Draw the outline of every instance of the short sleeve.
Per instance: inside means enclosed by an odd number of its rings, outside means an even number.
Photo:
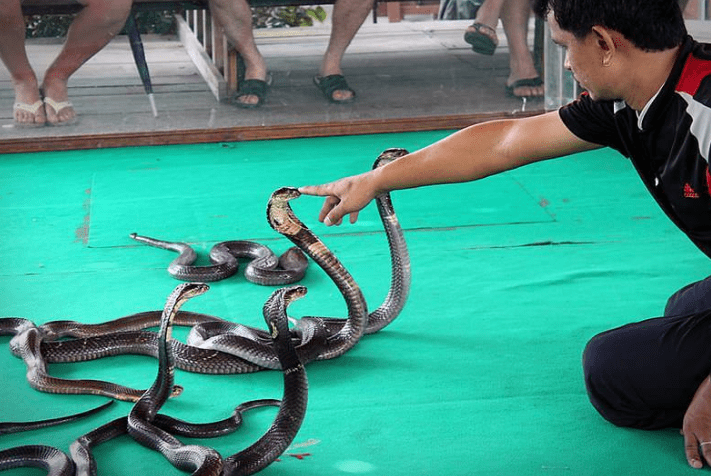
[[[616,124],[614,110],[614,103],[610,101],[593,101],[588,94],[582,94],[579,98],[559,109],[559,114],[566,127],[577,137],[588,142],[611,147],[619,150],[622,146]]]

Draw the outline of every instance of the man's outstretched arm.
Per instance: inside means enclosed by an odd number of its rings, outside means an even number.
[[[340,224],[345,215],[350,214],[351,223],[355,222],[359,211],[379,194],[397,190],[437,184],[464,182],[478,179],[538,161],[592,149],[600,147],[573,136],[555,111],[546,114],[520,119],[493,121],[470,126],[428,146],[377,169],[322,185],[299,187],[300,193],[327,197],[318,218],[327,225]]]

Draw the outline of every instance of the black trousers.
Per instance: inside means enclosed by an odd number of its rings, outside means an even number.
[[[584,350],[583,363],[586,386],[591,403],[605,419],[619,426],[647,429],[656,429],[670,427],[681,427],[685,412],[696,390],[711,371],[711,276],[682,288],[669,298],[663,317],[651,319],[627,325],[604,332],[592,338]]]

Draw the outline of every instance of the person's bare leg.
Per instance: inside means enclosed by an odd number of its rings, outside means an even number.
[[[267,75],[267,68],[265,60],[259,51],[254,40],[251,9],[245,0],[210,0],[210,7],[213,19],[223,28],[225,35],[241,56],[245,65],[245,79],[252,79],[265,80]],[[246,104],[254,104],[258,103],[258,97],[253,95],[247,95],[236,99]]]
[[[22,14],[19,0],[0,0],[0,58],[7,68],[11,76],[15,93],[15,103],[21,103],[31,106],[41,99],[39,91],[37,78],[31,67],[25,49],[25,24]],[[46,119],[44,107],[40,106],[35,113],[18,108],[14,112],[14,118],[17,123],[26,124],[38,123],[43,124]]]
[[[493,28],[497,26],[505,0],[485,0],[477,11],[475,20],[476,22],[485,24]]]
[[[527,43],[528,26],[531,10],[529,0],[505,0],[501,14],[501,18],[508,42],[510,54],[510,74],[507,81],[507,85],[511,85],[516,81],[524,79],[532,79],[539,76],[535,66],[532,54]],[[522,86],[514,89],[513,94],[517,96],[544,96],[544,85],[539,86]]]
[[[336,74],[342,74],[342,60],[346,50],[371,11],[373,6],[372,0],[337,0],[333,8],[331,33],[328,46],[323,58],[319,71],[319,76],[323,77]],[[335,90],[332,95],[334,101],[342,101],[350,99],[353,95],[353,91],[345,90]]]
[[[84,7],[77,15],[70,26],[66,40],[58,56],[48,68],[43,78],[42,89],[44,96],[58,103],[68,102],[68,95],[67,84],[70,77],[87,61],[109,43],[122,28],[131,9],[132,0],[84,0]],[[73,106],[60,107],[58,111],[46,104],[47,120],[51,123],[61,123],[69,121],[77,116]]]
[[[475,23],[479,23],[488,26],[495,31],[497,27],[501,11],[503,7],[504,0],[485,0],[482,5],[478,8],[474,22]],[[471,24],[466,30],[470,32],[475,32],[476,28]],[[495,35],[492,40],[497,41]]]

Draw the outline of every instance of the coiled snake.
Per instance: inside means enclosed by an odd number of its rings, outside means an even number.
[[[245,277],[251,282],[262,285],[276,285],[291,284],[303,278],[308,264],[306,258],[298,248],[292,247],[278,257],[266,246],[250,241],[239,240],[222,242],[213,246],[209,254],[209,258],[212,264],[208,266],[197,266],[193,264],[197,259],[197,254],[192,247],[186,243],[176,242],[169,242],[132,233],[130,237],[135,240],[152,246],[178,252],[179,256],[170,263],[168,271],[174,278],[186,281],[201,281],[208,282],[222,280],[235,274],[238,270],[239,265],[238,258],[250,258],[245,270]]]

